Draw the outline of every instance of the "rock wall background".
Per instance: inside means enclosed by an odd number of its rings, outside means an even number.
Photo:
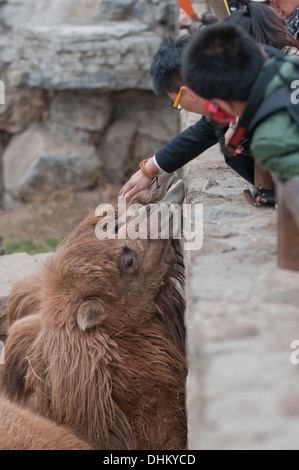
[[[169,106],[168,97],[155,97],[152,92],[149,70],[153,55],[163,38],[176,31],[177,0],[83,0],[79,2],[72,0],[22,0],[8,0],[0,2],[0,76],[5,85],[5,105],[0,105],[0,200],[4,207],[13,207],[17,201],[32,201],[37,194],[50,194],[57,189],[66,188],[77,190],[92,188],[97,185],[100,176],[113,184],[121,184],[135,169],[139,161],[153,154],[172,137],[176,134],[179,128],[178,117]]]

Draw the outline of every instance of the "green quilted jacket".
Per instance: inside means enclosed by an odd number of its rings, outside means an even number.
[[[270,116],[260,123],[254,131],[251,142],[251,151],[257,162],[263,169],[277,173],[283,179],[288,179],[299,174],[299,126],[292,118],[287,111],[280,111]],[[291,83],[299,78],[298,72],[293,65],[294,58],[289,57],[280,69],[281,75]],[[265,98],[267,97],[282,85],[282,80],[277,74],[266,87]],[[299,98],[299,91],[294,90],[294,98]]]

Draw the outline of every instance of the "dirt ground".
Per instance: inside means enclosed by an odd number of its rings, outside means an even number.
[[[90,212],[96,209],[99,204],[106,203],[117,203],[117,195],[121,187],[104,184],[91,191],[69,192],[71,191],[59,191],[54,193],[49,197],[41,197],[32,203],[20,204],[15,210],[0,210],[0,234],[4,239],[4,244],[8,241],[17,242],[25,240],[33,240],[38,241],[47,238],[62,238],[68,235],[73,228]]]

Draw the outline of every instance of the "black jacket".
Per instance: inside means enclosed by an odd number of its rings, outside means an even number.
[[[156,160],[161,169],[169,173],[174,172],[198,156],[206,150],[219,142],[221,147],[224,148],[224,136],[227,129],[216,129],[213,125],[206,117],[202,117],[198,122],[178,135],[163,147],[156,153]],[[251,184],[254,184],[254,160],[250,153],[249,146],[244,147],[244,154],[240,154],[235,157],[226,160],[228,165]]]

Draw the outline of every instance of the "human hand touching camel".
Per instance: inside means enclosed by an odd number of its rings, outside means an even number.
[[[144,173],[141,169],[136,172],[122,188],[119,194],[121,197],[125,197],[130,198],[132,197],[141,191],[147,188],[152,182],[152,178],[146,177]],[[158,169],[154,161],[154,158],[150,158],[145,165],[146,171],[150,173],[157,173]]]

